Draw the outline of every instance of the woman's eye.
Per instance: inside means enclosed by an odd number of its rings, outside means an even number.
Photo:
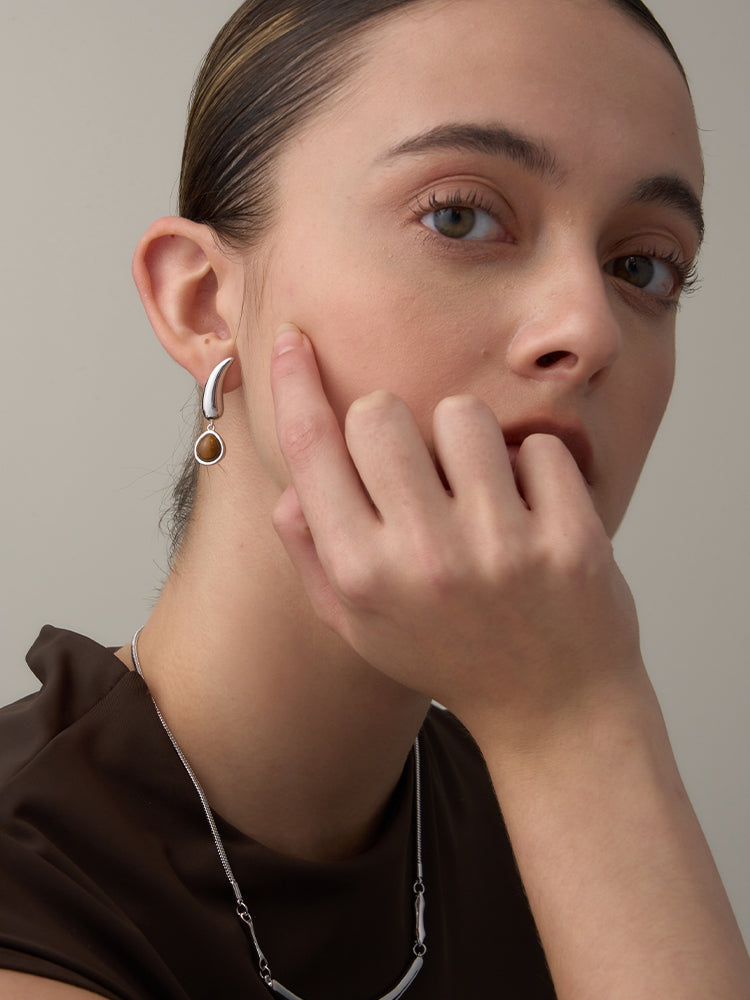
[[[643,255],[633,255],[617,258],[606,266],[607,272],[613,276],[657,297],[668,299],[674,296],[679,289],[679,281],[673,268],[667,263],[657,258]]]
[[[491,240],[500,238],[504,232],[502,228],[487,211],[474,207],[455,205],[435,209],[421,217],[421,221],[430,229],[445,237],[456,240]]]

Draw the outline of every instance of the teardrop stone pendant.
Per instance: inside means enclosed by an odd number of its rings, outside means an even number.
[[[217,463],[222,459],[225,450],[223,440],[214,429],[211,423],[207,430],[199,436],[195,443],[194,450],[194,454],[197,461],[203,465],[212,465]]]

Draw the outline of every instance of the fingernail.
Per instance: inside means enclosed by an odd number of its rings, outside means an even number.
[[[285,323],[280,326],[276,334],[273,351],[275,356],[279,356],[289,351],[302,346],[304,342],[303,336],[298,328],[292,324]]]

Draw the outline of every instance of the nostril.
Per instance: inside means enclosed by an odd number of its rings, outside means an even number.
[[[574,360],[574,356],[570,352],[564,351],[554,351],[545,354],[539,357],[536,362],[537,367],[548,368],[566,359]]]

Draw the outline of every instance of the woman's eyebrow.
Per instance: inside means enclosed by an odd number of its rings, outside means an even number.
[[[403,141],[386,152],[379,160],[389,160],[407,154],[416,154],[442,149],[458,149],[503,156],[515,161],[531,172],[547,178],[560,178],[562,172],[556,159],[545,146],[501,125],[481,125],[470,123],[450,123],[441,125]]]
[[[641,180],[634,188],[627,203],[631,205],[642,204],[659,204],[675,210],[684,215],[697,231],[699,247],[703,240],[705,229],[701,200],[687,182],[677,175],[660,175]]]
[[[413,155],[443,149],[464,150],[505,157],[518,163],[527,170],[546,179],[563,180],[564,172],[557,159],[545,145],[500,124],[484,125],[472,123],[446,123],[404,140],[378,158],[378,162],[388,161],[409,154]],[[705,228],[700,199],[689,184],[677,175],[659,175],[640,180],[634,187],[625,204],[660,204],[676,210],[685,216],[697,231],[699,243],[703,240]]]

